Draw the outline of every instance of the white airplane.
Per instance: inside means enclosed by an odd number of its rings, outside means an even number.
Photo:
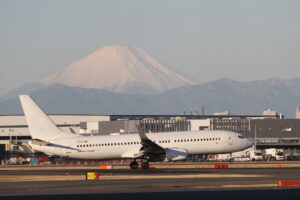
[[[207,154],[228,153],[241,151],[248,148],[253,145],[252,140],[245,138],[242,134],[226,131],[194,131],[172,132],[152,133],[146,134],[139,129],[139,134],[116,135],[102,136],[83,136],[63,131],[57,127],[32,99],[27,95],[21,95],[19,96],[32,139],[30,144],[33,149],[51,155],[80,159],[133,159],[129,166],[133,169],[138,169],[138,164],[137,159],[142,159],[141,167],[145,169],[149,168],[149,162],[162,161],[177,161],[187,159],[188,155],[197,154]]]

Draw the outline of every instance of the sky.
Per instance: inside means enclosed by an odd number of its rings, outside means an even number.
[[[40,81],[60,70],[77,60],[107,45],[125,45],[138,47],[143,49],[163,64],[177,71],[185,73],[200,83],[211,81],[226,77],[241,81],[259,80],[275,77],[288,79],[300,76],[300,1],[296,0],[205,0],[180,0],[128,0],[124,1],[108,0],[0,0],[0,96],[28,82]]]

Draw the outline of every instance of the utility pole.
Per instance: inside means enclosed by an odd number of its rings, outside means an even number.
[[[255,131],[254,144],[254,149],[256,152],[256,144],[257,146],[256,142],[257,132],[256,133],[257,128],[256,130],[256,123],[255,126]]]

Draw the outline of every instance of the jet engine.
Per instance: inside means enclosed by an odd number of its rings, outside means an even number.
[[[165,161],[175,161],[186,160],[188,156],[188,151],[186,149],[174,148],[170,148],[166,149],[166,156]]]

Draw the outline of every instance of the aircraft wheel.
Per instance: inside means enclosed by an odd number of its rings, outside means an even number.
[[[130,163],[130,168],[133,169],[138,169],[138,163],[135,161],[134,161]]]
[[[142,162],[141,166],[143,170],[144,169],[149,169],[149,165],[150,167],[149,162]]]

